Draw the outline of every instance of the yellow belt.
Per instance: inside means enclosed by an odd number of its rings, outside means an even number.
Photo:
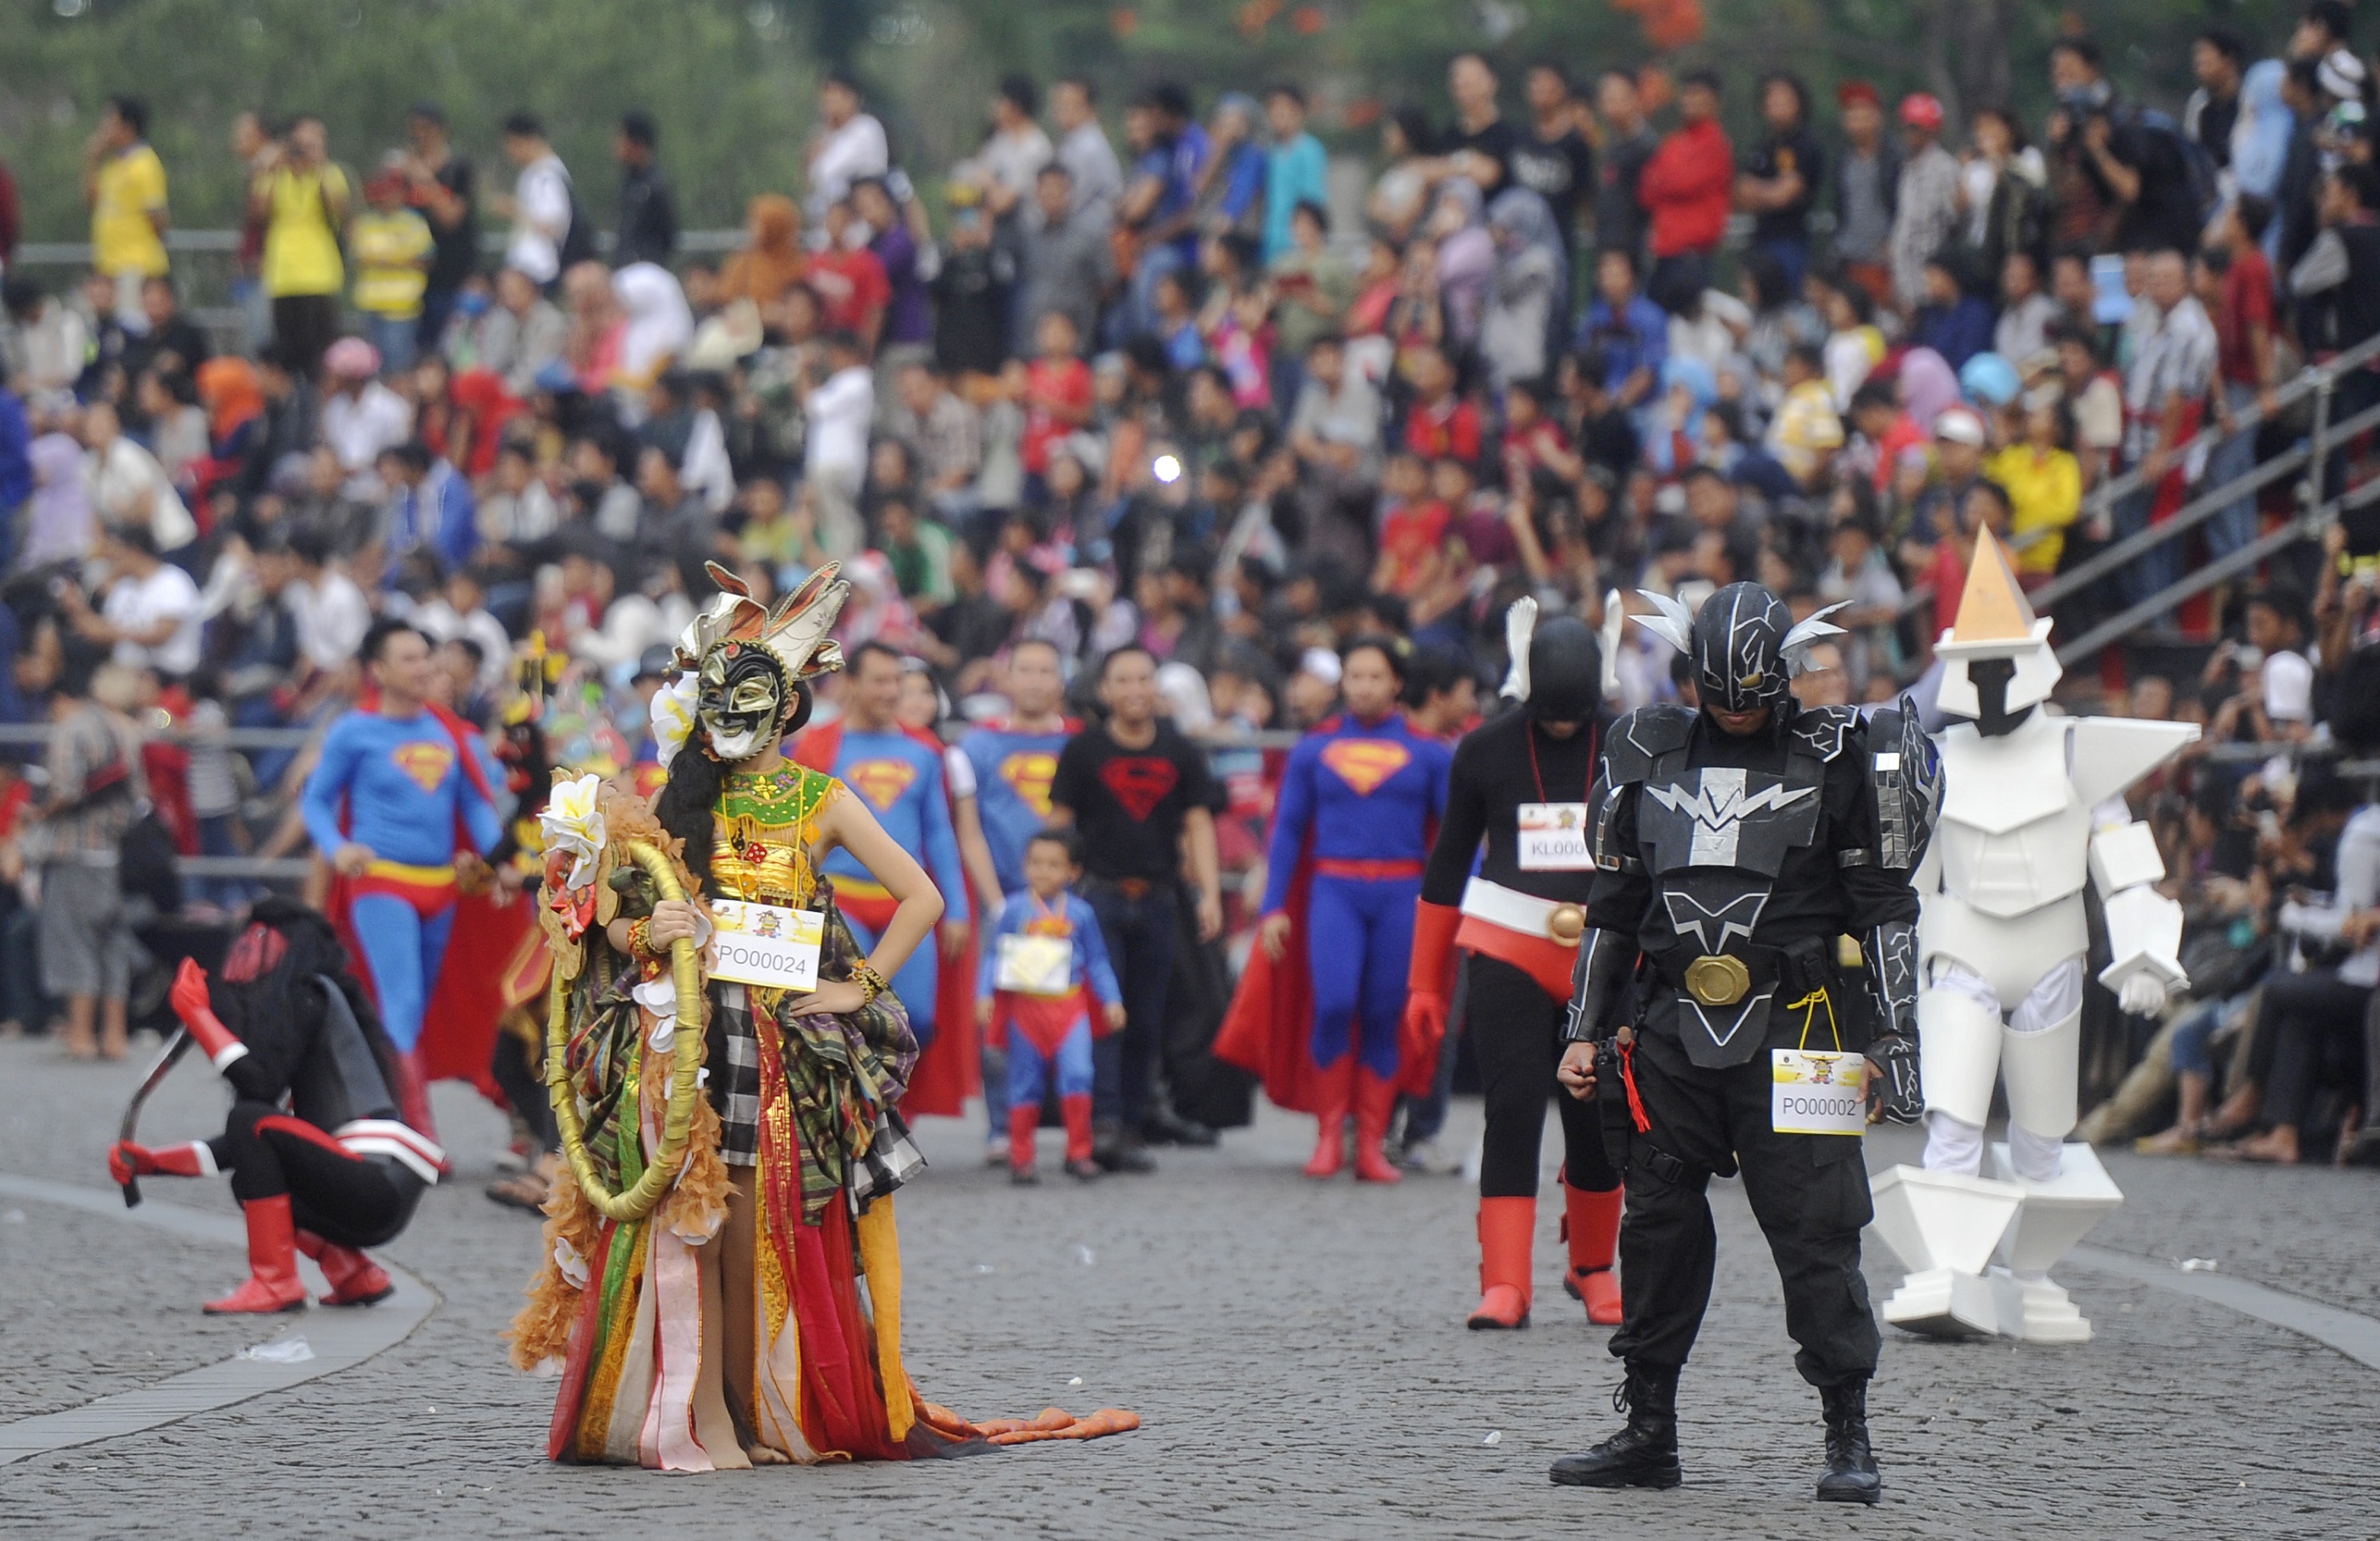
[[[452,885],[457,879],[453,866],[419,866],[376,859],[367,866],[365,876],[422,886]]]

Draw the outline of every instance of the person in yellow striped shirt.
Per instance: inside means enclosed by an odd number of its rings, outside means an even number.
[[[409,370],[415,358],[419,319],[423,309],[428,270],[434,255],[435,237],[426,219],[408,205],[409,185],[401,171],[384,169],[365,185],[367,210],[356,217],[349,232],[348,249],[355,270],[352,300],[364,315],[387,372]]]

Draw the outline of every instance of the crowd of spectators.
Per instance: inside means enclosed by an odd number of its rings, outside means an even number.
[[[1270,761],[1254,732],[1305,728],[1333,710],[1341,644],[1365,633],[1404,637],[1449,729],[1503,668],[1502,614],[1522,595],[1598,622],[1607,591],[1650,588],[1686,602],[1747,577],[1850,628],[1809,698],[1879,702],[1919,684],[1982,529],[2008,541],[2029,589],[2294,448],[2312,430],[2297,373],[2380,335],[2380,171],[2373,155],[2374,80],[2340,0],[2314,0],[2275,57],[2216,28],[2192,46],[2198,90],[2177,115],[2134,101],[2079,32],[2052,48],[2046,119],[1844,81],[1823,104],[1797,77],[1499,68],[1477,53],[1450,62],[1445,107],[1388,114],[1373,157],[1327,155],[1295,82],[1195,103],[1171,82],[1106,103],[1093,79],[1002,80],[979,149],[952,167],[906,165],[855,79],[826,79],[804,187],[751,200],[741,248],[720,262],[683,252],[665,138],[644,113],[618,118],[616,224],[602,233],[535,116],[501,121],[502,166],[474,165],[427,103],[365,176],[344,169],[316,116],[235,126],[248,179],[235,327],[211,334],[185,313],[168,249],[169,170],[146,142],[147,106],[112,99],[90,143],[91,271],[59,293],[9,269],[0,413],[1,720],[180,723],[190,735],[109,758],[97,728],[57,735],[45,778],[11,775],[16,858],[55,868],[95,776],[132,774],[183,853],[302,854],[282,804],[309,752],[210,748],[221,726],[320,728],[355,699],[354,648],[374,614],[408,615],[441,645],[451,706],[487,722],[530,637],[566,660],[564,758],[629,771],[659,662],[722,564],[765,598],[834,559],[856,587],[843,630],[918,661],[920,719],[949,732],[1009,711],[1009,657],[1023,641],[1050,643],[1087,714],[1099,660],[1125,642],[1148,649],[1173,725],[1216,743],[1227,878],[1259,862]],[[2296,926],[2320,891],[2350,987],[2373,984],[2371,859],[2328,856],[2354,789],[2301,769],[2296,743],[2323,750],[2372,609],[2380,521],[2362,509],[2173,611],[2168,632],[2212,659],[2196,688],[2078,670],[2075,695],[2145,715],[2204,713],[2213,745],[2290,743],[2246,779],[2218,752],[2161,784],[2177,873],[2225,939]],[[2054,592],[2063,637],[2299,516],[2297,479],[2274,477],[2112,572]],[[2264,1037],[2241,1069],[2297,1151],[2319,1087],[2360,1075],[2362,1015],[2339,992]],[[48,1021],[30,911],[8,933],[0,1015],[31,1029]],[[1619,661],[1624,706],[1678,693],[1675,661],[1633,629]],[[79,1050],[119,979],[50,977]],[[2312,465],[2330,494],[2361,483],[2356,437],[2334,434]],[[2380,371],[2340,370],[2328,421],[2380,405]],[[2184,1127],[2248,1128],[2237,1097],[2213,1111],[2201,1084]],[[242,882],[191,880],[192,904],[237,905]],[[2204,1033],[2172,1062],[2204,1080]]]

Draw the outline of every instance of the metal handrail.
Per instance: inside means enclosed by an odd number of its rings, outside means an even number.
[[[11,261],[17,266],[87,266],[91,259],[91,248],[88,242],[30,242],[19,245]],[[240,248],[240,231],[176,227],[166,232],[163,242],[169,253],[236,253]],[[738,250],[748,237],[741,228],[680,231],[676,249],[680,255],[713,255]],[[509,233],[500,226],[481,229],[478,245],[483,255],[498,255],[507,249]],[[597,251],[608,254],[615,244],[612,231],[599,231],[594,240]]]
[[[2195,595],[2224,581],[2302,540],[2315,538],[2344,513],[2380,500],[2380,478],[2374,478],[2358,488],[2304,514],[2223,558],[2201,567],[2166,589],[2124,610],[2056,651],[2059,663],[2065,667],[2090,658],[2144,622],[2170,611]],[[2380,426],[2380,407],[2375,407],[2349,421],[2367,427]]]
[[[210,731],[194,731],[179,726],[154,730],[143,725],[144,739],[244,750],[294,749],[303,747],[318,736],[320,730],[306,728],[231,727]],[[56,730],[53,723],[8,723],[0,725],[0,746],[46,744]]]

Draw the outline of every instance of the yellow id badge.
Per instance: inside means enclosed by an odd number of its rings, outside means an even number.
[[[998,938],[995,985],[1000,990],[1043,997],[1063,996],[1069,992],[1073,949],[1072,939],[1042,935],[1011,934]]]
[[[1865,1058],[1862,1053],[1833,1050],[1772,1050],[1772,1125],[1776,1133],[1861,1136],[1866,1129]]]
[[[823,932],[823,912],[722,900],[710,905],[714,925],[712,979],[806,992],[816,990]]]

